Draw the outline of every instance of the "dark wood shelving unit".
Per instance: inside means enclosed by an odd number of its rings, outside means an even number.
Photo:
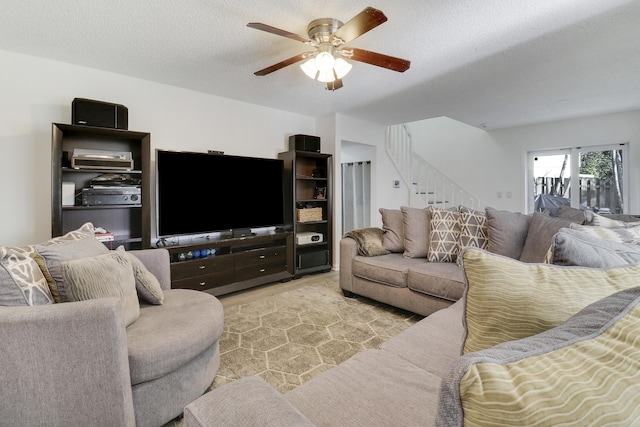
[[[291,150],[286,152],[279,153],[278,157],[284,161],[285,181],[285,229],[294,232],[294,243],[293,260],[296,276],[329,271],[332,267],[333,247],[333,174],[332,155],[328,154],[296,150]],[[306,233],[317,233],[322,235],[322,242],[300,243],[299,239]],[[311,209],[322,214],[316,219],[300,220],[300,209]],[[322,197],[318,197],[318,189],[323,189]]]
[[[59,236],[78,228],[88,221],[115,234],[115,241],[105,243],[112,248],[123,244],[127,249],[151,248],[151,233],[150,229],[151,215],[150,201],[151,185],[150,133],[100,127],[52,123],[52,236]],[[63,205],[62,182],[73,182],[76,195],[84,188],[88,188],[92,179],[107,173],[128,175],[141,180],[140,189],[141,204],[83,206],[78,197],[74,197],[74,205]],[[75,169],[69,166],[69,158],[75,148],[124,152],[132,152],[133,170],[117,170],[106,168],[91,168]]]
[[[204,243],[167,247],[171,256],[171,266],[172,288],[180,288],[202,290],[217,296],[272,282],[290,280],[294,274],[294,268],[290,261],[293,257],[293,232],[270,232],[249,237],[235,238],[204,239]],[[209,253],[214,250],[214,254]]]

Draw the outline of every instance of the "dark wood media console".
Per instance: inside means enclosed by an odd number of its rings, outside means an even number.
[[[274,232],[241,238],[231,238],[209,239],[200,244],[173,246],[167,247],[171,256],[172,288],[180,288],[204,290],[216,296],[233,292],[276,281],[290,280],[294,275],[293,232]],[[212,249],[216,251],[214,255],[207,254]]]

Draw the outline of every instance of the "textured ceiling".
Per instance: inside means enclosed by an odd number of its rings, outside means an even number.
[[[2,0],[0,11],[0,49],[16,52],[128,75],[315,117],[334,112],[385,124],[408,122],[432,117],[447,116],[475,126],[497,128],[640,108],[640,0],[456,0],[370,1],[228,0]],[[305,76],[296,64],[260,78],[252,73],[309,49],[301,43],[246,27],[248,22],[261,22],[304,36],[309,21],[327,16],[346,22],[369,5],[385,12],[388,21],[347,45],[411,60],[411,68],[402,74],[356,61],[341,90],[332,92]]]

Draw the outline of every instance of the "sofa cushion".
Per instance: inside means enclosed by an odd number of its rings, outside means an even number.
[[[464,273],[462,268],[455,263],[443,262],[427,262],[412,267],[408,270],[407,277],[407,285],[411,290],[450,301],[456,301],[462,297],[465,288],[464,281]]]
[[[33,256],[35,252],[35,245],[25,245],[23,246],[12,246],[0,247],[0,305],[9,306],[23,306],[44,305],[54,303],[54,299],[47,281]],[[78,229],[46,241],[40,244],[46,246],[54,245],[68,241],[82,239],[88,236],[93,236],[94,228],[91,223],[86,223]]]
[[[460,205],[459,209],[460,217],[460,234],[458,243],[460,250],[468,246],[486,249],[489,241],[488,237],[487,220],[486,212],[472,209]]]
[[[429,211],[426,209],[421,209],[412,207],[402,206],[401,210],[403,214],[404,234],[404,256],[410,258],[423,258],[427,256],[429,245],[430,226],[429,223]]]
[[[139,296],[146,301],[152,304],[162,304],[164,299],[163,291],[158,280],[146,267],[141,260],[134,255],[127,252],[123,246],[119,246],[116,250],[126,256],[131,265],[134,274],[136,291]]]
[[[118,297],[122,303],[124,320],[126,327],[139,318],[140,308],[135,286],[135,280],[131,264],[125,254],[118,251],[114,251],[94,257],[89,257],[68,261],[64,261],[60,263],[67,298],[71,301],[81,301],[109,297]]]
[[[490,252],[510,257],[510,258],[519,259],[521,255],[527,235],[531,217],[522,213],[498,210],[488,207],[485,209],[487,216],[487,225],[489,241],[486,249]]]
[[[215,343],[222,334],[224,321],[223,308],[218,299],[205,292],[181,289],[164,290],[165,299],[162,305],[141,304],[140,317],[126,329],[132,386],[164,376],[191,361]]]
[[[598,226],[588,226],[575,224],[571,224],[569,228],[582,231],[593,236],[615,241],[622,243],[640,239],[640,225],[637,225],[629,227],[619,227],[613,228]]]
[[[352,271],[354,276],[390,286],[403,288],[407,287],[407,275],[410,268],[417,265],[427,263],[426,258],[412,259],[414,258],[406,258],[400,254],[389,254],[375,257],[369,257],[357,256],[353,261]]]
[[[640,262],[640,244],[622,243],[611,240],[600,238],[581,231],[568,228],[563,228],[554,236],[549,256],[549,263],[567,266],[581,266],[599,268],[606,268]]]
[[[285,398],[291,403],[316,426],[361,426],[376,427],[429,425],[435,418],[437,407],[440,378],[391,353],[379,350],[366,350],[355,355],[339,365],[326,371],[307,382],[286,393]]]
[[[553,237],[558,230],[564,227],[569,227],[572,222],[561,218],[552,217],[538,212],[534,212],[531,218],[525,242],[519,259],[524,262],[535,263],[539,263],[544,262],[545,257],[551,245]]]
[[[379,211],[382,217],[382,228],[384,232],[382,240],[382,243],[385,249],[391,252],[404,252],[405,249],[404,244],[404,219],[402,211],[398,209],[388,209],[380,208]]]
[[[640,417],[640,342],[637,338],[640,321],[640,288],[636,287],[607,297],[585,308],[558,327],[528,338],[502,344],[490,349],[464,356],[454,363],[441,384],[437,426],[554,425],[635,425]]]
[[[36,253],[34,254],[34,258],[38,264],[48,283],[55,302],[68,302],[69,300],[66,295],[60,264],[62,262],[87,257],[97,256],[108,252],[109,250],[92,235],[85,235],[84,238],[77,240],[71,240],[52,245],[46,245],[40,244],[35,246]]]
[[[545,264],[529,264],[473,248],[466,248],[462,255],[466,283],[465,300],[465,333],[464,353],[482,350],[503,342],[528,337],[557,326],[586,306],[615,292],[637,286],[640,281],[640,264],[604,269],[597,269],[582,267],[568,267]]]
[[[459,212],[432,207],[429,207],[429,218],[430,230],[428,251],[427,258],[429,262],[455,262],[459,252],[460,224],[459,218],[460,218]]]

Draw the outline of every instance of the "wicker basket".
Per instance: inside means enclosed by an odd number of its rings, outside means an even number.
[[[322,207],[316,208],[296,209],[297,219],[298,222],[322,221]]]

